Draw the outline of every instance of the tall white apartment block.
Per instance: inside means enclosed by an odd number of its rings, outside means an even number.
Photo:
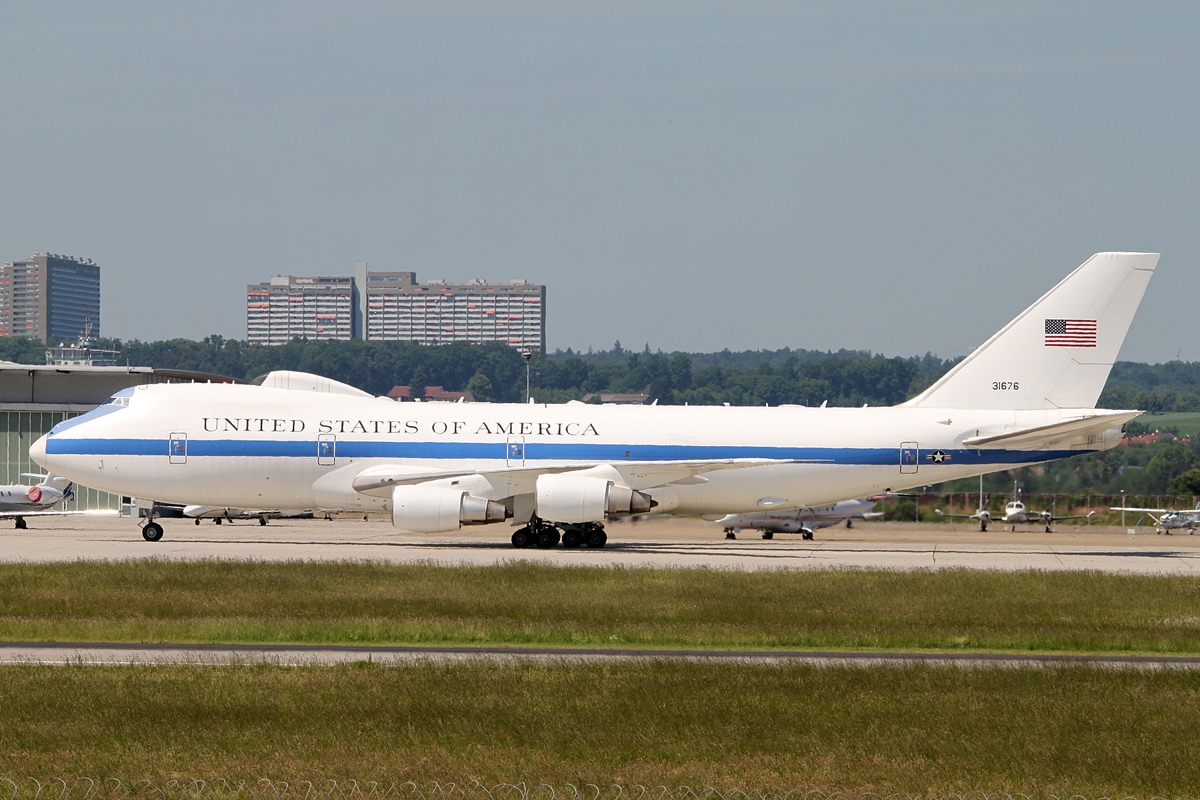
[[[479,279],[457,284],[436,279],[419,285],[414,272],[369,272],[365,262],[358,262],[354,278],[328,277],[302,278],[279,276],[266,283],[249,285],[247,297],[247,339],[250,344],[282,344],[296,337],[311,339],[361,339],[373,341],[410,341],[426,344],[502,342],[521,350],[545,350],[545,286],[518,280],[495,284]]]
[[[412,341],[425,344],[502,342],[521,350],[545,350],[545,286],[518,280],[495,284],[477,278],[461,284],[434,280],[418,285],[414,272],[371,272],[360,262],[356,276],[363,310],[361,337],[373,341]]]
[[[355,306],[354,280],[348,277],[308,277],[276,276],[267,282],[249,285],[247,292],[247,340],[249,344],[271,345],[284,344],[295,338],[311,340],[348,340],[353,338],[353,321]]]

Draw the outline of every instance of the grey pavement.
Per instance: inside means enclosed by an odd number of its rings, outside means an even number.
[[[0,528],[0,562],[47,562],[96,559],[239,559],[281,561],[366,560],[482,565],[524,560],[560,565],[694,567],[747,570],[831,568],[1053,570],[1094,570],[1126,573],[1200,575],[1200,536],[1155,534],[1151,528],[1123,529],[1095,526],[1066,526],[1048,535],[1037,525],[981,533],[970,525],[860,522],[853,528],[837,527],[818,530],[814,541],[779,533],[770,542],[747,530],[735,540],[726,540],[719,525],[696,519],[665,518],[608,524],[609,544],[602,550],[514,549],[509,542],[512,528],[502,524],[469,529],[453,534],[414,534],[394,529],[386,519],[276,520],[263,527],[254,522],[194,525],[191,520],[162,519],[166,536],[155,544],[142,540],[136,519],[125,518],[50,517],[29,519],[29,529]]]

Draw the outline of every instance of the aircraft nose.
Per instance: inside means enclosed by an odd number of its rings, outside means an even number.
[[[29,455],[32,460],[43,467],[47,466],[45,462],[47,446],[47,440],[50,434],[44,434],[29,447]]]

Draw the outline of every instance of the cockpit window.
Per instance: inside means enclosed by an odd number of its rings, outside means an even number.
[[[104,405],[128,407],[130,402],[130,396],[112,396]]]

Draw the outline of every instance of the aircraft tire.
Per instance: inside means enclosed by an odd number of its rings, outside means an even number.
[[[22,530],[27,529],[27,523],[25,519],[17,516],[15,523],[15,529]]]
[[[532,534],[529,527],[525,526],[514,532],[511,538],[512,545],[517,548],[527,548],[532,544],[533,540]]]
[[[142,529],[142,534],[144,539],[149,542],[156,542],[162,539],[164,532],[162,526],[155,522],[148,522]]]
[[[562,534],[562,543],[565,548],[572,549],[579,548],[584,542],[583,534],[575,528],[569,528]]]
[[[195,521],[195,525],[199,526],[201,524],[201,520],[198,518],[196,518]]]
[[[536,546],[541,549],[549,549],[554,547],[559,543],[560,535],[556,527],[547,525],[541,528],[538,532],[535,539]]]
[[[814,536],[813,532],[806,532],[801,535],[804,540],[813,540]]]
[[[764,531],[762,534],[762,538],[765,540],[769,540],[773,539],[773,531]]]
[[[594,549],[603,548],[607,542],[607,535],[601,526],[597,525],[594,529],[589,531],[586,535],[585,543],[587,547]]]

